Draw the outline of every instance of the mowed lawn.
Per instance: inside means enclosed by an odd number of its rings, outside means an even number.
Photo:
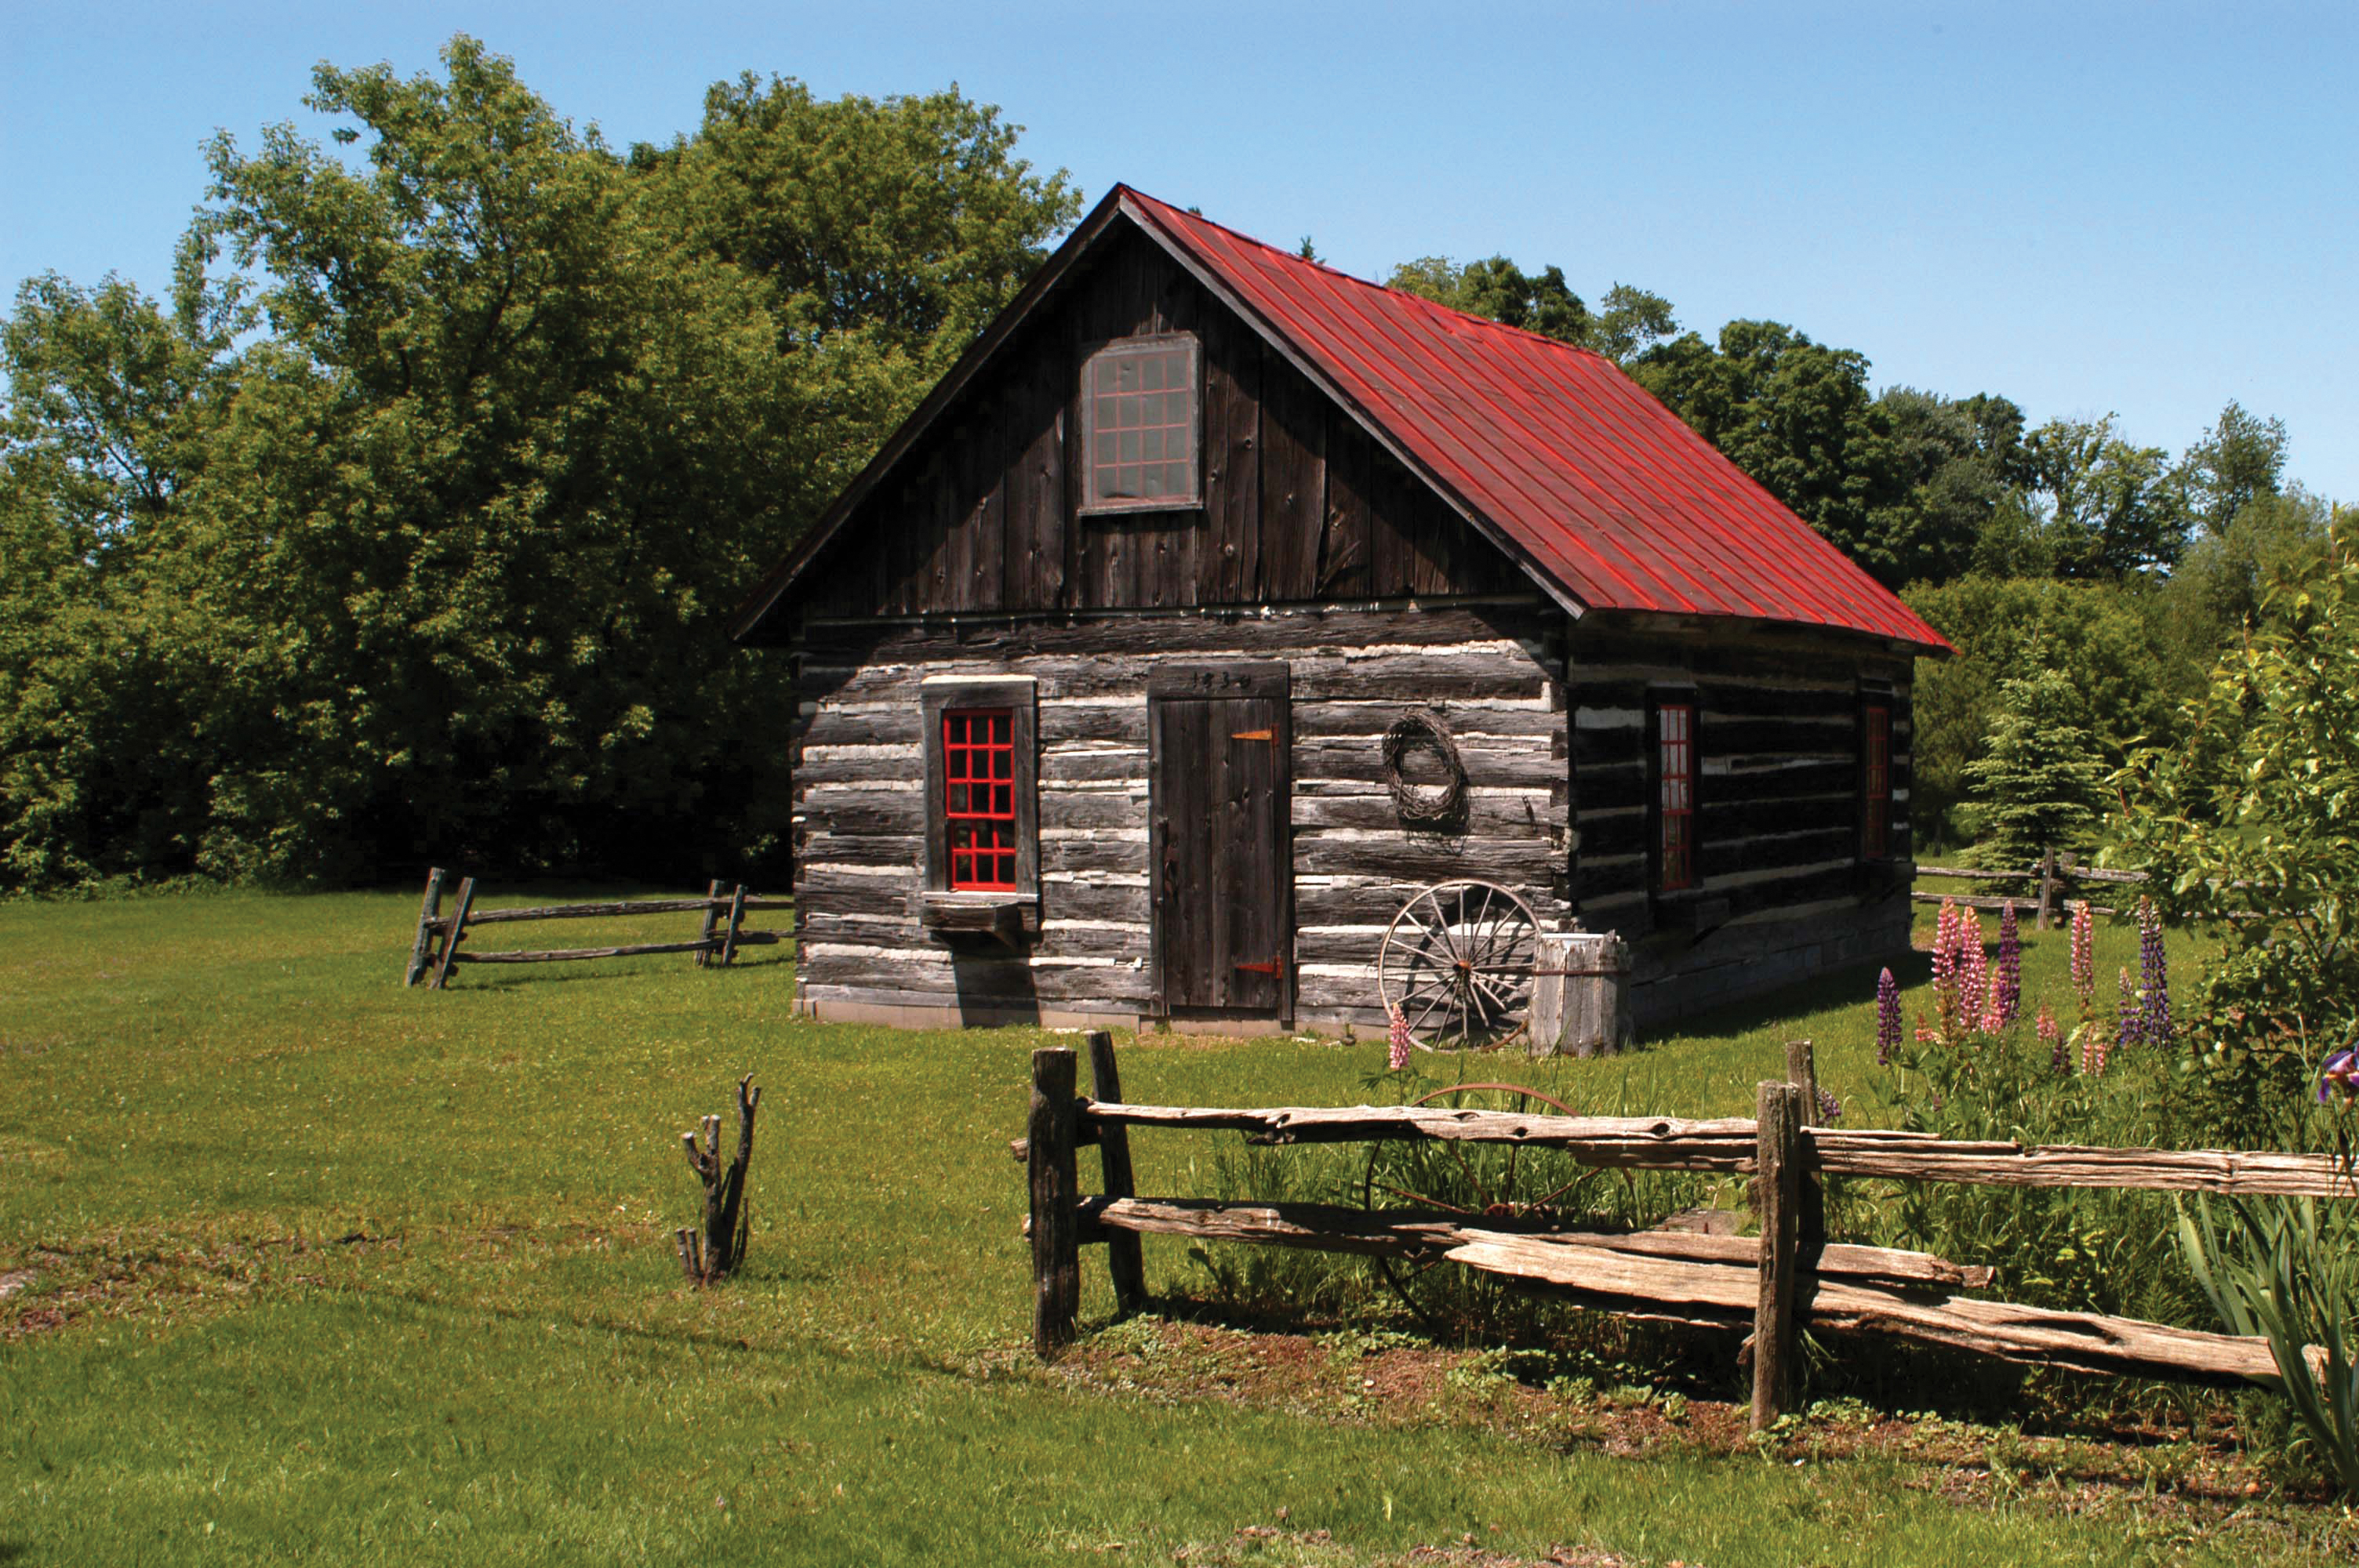
[[[0,906],[0,1563],[636,1563],[1385,1562],[1425,1545],[1534,1556],[1565,1546],[1701,1564],[2251,1562],[2250,1546],[2074,1520],[2055,1508],[1966,1505],[1898,1462],[1673,1452],[1637,1459],[1469,1420],[1373,1421],[1218,1397],[1160,1399],[1102,1391],[1031,1363],[1022,1178],[1004,1146],[1021,1126],[1034,1031],[907,1033],[795,1022],[782,946],[724,974],[671,957],[462,972],[450,993],[399,989],[415,894],[313,896],[242,895]],[[1798,1002],[1733,1017],[1614,1062],[1511,1070],[1586,1106],[1688,1114],[1743,1111],[1789,1036],[1818,1040],[1825,1082],[1850,1099],[1874,1071],[1867,977]],[[1122,1043],[1132,1098],[1199,1103],[1353,1103],[1382,1044],[1147,1037]],[[720,1291],[685,1290],[669,1238],[696,1201],[678,1136],[750,1070],[763,1086],[749,1271]],[[1201,1191],[1213,1135],[1140,1138],[1141,1191]],[[483,929],[476,946],[680,937],[693,920]],[[1202,1285],[1179,1244],[1147,1242],[1150,1287],[1176,1296]],[[2034,948],[2027,990],[2062,992],[2060,935]],[[1102,1265],[1086,1257],[1085,1329],[1109,1313]],[[2132,945],[2107,932],[2106,973]]]

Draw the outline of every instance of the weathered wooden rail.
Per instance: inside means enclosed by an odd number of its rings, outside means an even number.
[[[1146,1233],[1375,1256],[1443,1258],[1601,1311],[1706,1326],[1749,1330],[1755,1426],[1766,1426],[1792,1405],[1796,1328],[1886,1335],[2072,1370],[2218,1384],[2274,1383],[2279,1376],[2267,1341],[2100,1314],[2050,1310],[1959,1294],[1991,1283],[1992,1270],[1913,1252],[1827,1241],[1821,1181],[1832,1175],[2009,1185],[2358,1197],[2351,1173],[2332,1157],[2253,1152],[2097,1148],[1951,1141],[1905,1131],[1805,1126],[1816,1076],[1807,1043],[1789,1047],[1787,1080],[1761,1082],[1753,1119],[1537,1116],[1412,1106],[1230,1108],[1158,1106],[1122,1102],[1111,1035],[1089,1036],[1096,1098],[1077,1096],[1074,1053],[1062,1047],[1035,1051],[1027,1136],[1010,1146],[1029,1173],[1037,1351],[1047,1358],[1072,1338],[1079,1303],[1079,1248],[1108,1244],[1119,1305],[1127,1312],[1145,1298],[1137,1238]],[[1758,1236],[1562,1230],[1470,1215],[1136,1196],[1127,1140],[1130,1128],[1240,1131],[1262,1146],[1407,1139],[1552,1148],[1588,1166],[1751,1175]],[[1104,1194],[1079,1193],[1076,1150],[1093,1143],[1102,1151]]]
[[[2037,893],[2014,897],[1911,891],[1912,900],[1928,903],[1953,902],[1966,907],[1995,911],[2011,903],[2019,905],[2031,903],[2038,929],[2047,929],[2057,911],[2057,896],[2079,883],[2136,886],[2148,881],[2147,872],[2081,866],[2072,855],[2051,851],[2032,866],[2019,871],[1990,870],[1918,864],[1915,875],[1977,882],[2031,883]],[[2093,913],[2110,915],[2120,912],[2111,907],[2093,906]]]
[[[732,964],[740,946],[776,944],[787,939],[787,933],[745,929],[743,923],[748,912],[792,907],[791,899],[750,895],[744,887],[712,881],[705,897],[596,902],[478,911],[473,908],[477,880],[470,876],[457,881],[451,914],[440,912],[450,875],[440,867],[429,871],[413,944],[405,970],[404,985],[447,989],[452,968],[459,964],[518,964],[576,961],[664,953],[692,953],[699,967]],[[695,940],[614,945],[592,947],[466,952],[460,946],[476,927],[507,923],[631,916],[676,913],[701,913],[702,925]]]

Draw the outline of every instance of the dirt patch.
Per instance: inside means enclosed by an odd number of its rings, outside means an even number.
[[[1900,1463],[1903,1484],[1971,1507],[2032,1507],[2155,1538],[2293,1545],[2359,1556],[2359,1520],[2335,1508],[2321,1487],[2293,1483],[2245,1458],[2224,1418],[2193,1431],[2123,1422],[2111,1429],[2055,1437],[1930,1417],[1902,1417],[1849,1400],[1822,1401],[1756,1438],[1745,1405],[1636,1385],[1609,1386],[1587,1377],[1547,1376],[1549,1362],[1537,1355],[1440,1349],[1399,1334],[1347,1332],[1312,1336],[1141,1317],[1114,1325],[1077,1345],[1049,1374],[1074,1384],[1160,1402],[1214,1400],[1339,1423],[1474,1426],[1557,1448],[1634,1458],[1665,1454],[1752,1454],[1802,1465],[1864,1458]],[[1191,1548],[1190,1563],[1218,1564],[1283,1543],[1282,1560],[1315,1563],[1355,1562],[1315,1540],[1286,1536],[1282,1526],[1251,1526],[1232,1541]],[[1381,1561],[1503,1567],[1523,1562],[1470,1540]],[[1621,1559],[1593,1552],[1533,1560],[1613,1567]]]
[[[1468,1535],[1451,1545],[1417,1545],[1405,1553],[1362,1557],[1333,1542],[1330,1531],[1290,1531],[1277,1526],[1255,1525],[1238,1528],[1225,1541],[1184,1546],[1172,1552],[1170,1561],[1198,1568],[1228,1568],[1228,1564],[1297,1564],[1303,1568],[1636,1568],[1634,1561],[1614,1553],[1561,1546],[1536,1558],[1490,1550]],[[1698,1568],[1673,1559],[1661,1568]]]

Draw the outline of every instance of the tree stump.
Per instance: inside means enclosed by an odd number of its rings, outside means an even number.
[[[675,1241],[689,1282],[701,1287],[718,1281],[742,1265],[749,1238],[750,1208],[745,1200],[745,1182],[750,1156],[756,1114],[761,1093],[748,1074],[738,1084],[738,1135],[734,1155],[724,1168],[721,1159],[720,1116],[707,1116],[701,1119],[702,1143],[694,1130],[681,1134],[687,1159],[705,1189],[701,1227],[683,1227],[675,1232]]]

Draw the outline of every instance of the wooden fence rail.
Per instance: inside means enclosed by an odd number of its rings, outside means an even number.
[[[449,874],[440,867],[429,871],[418,925],[404,978],[405,987],[426,982],[432,989],[447,989],[451,970],[456,964],[517,964],[572,961],[665,953],[693,953],[698,967],[733,963],[738,946],[776,944],[787,939],[785,932],[743,929],[747,912],[792,907],[792,899],[750,895],[741,884],[731,888],[716,879],[704,897],[614,901],[474,911],[476,882],[471,876],[457,881],[452,913],[440,913]],[[515,949],[489,952],[464,952],[460,946],[476,927],[508,923],[695,913],[701,915],[701,932],[695,940],[638,943],[565,949]]]
[[[1151,1106],[1076,1095],[1074,1053],[1062,1047],[1036,1050],[1028,1135],[1010,1146],[1030,1173],[1036,1350],[1048,1358],[1072,1337],[1079,1300],[1079,1248],[1098,1242],[1134,1249],[1114,1266],[1124,1311],[1144,1295],[1135,1249],[1143,1233],[1376,1256],[1442,1258],[1603,1311],[1700,1325],[1747,1329],[1756,1430],[1792,1407],[1796,1329],[1875,1333],[2073,1370],[2218,1384],[2274,1383],[2279,1376],[2267,1341],[2098,1314],[2051,1310],[1958,1294],[1990,1284],[1992,1270],[1915,1252],[1829,1242],[1823,1234],[1823,1177],[1843,1175],[2018,1185],[2359,1197],[2350,1172],[2332,1158],[2257,1152],[2090,1148],[1952,1141],[1902,1131],[1805,1126],[1816,1076],[1807,1042],[1788,1049],[1788,1079],[1761,1083],[1756,1118],[1706,1119],[1532,1116],[1410,1106],[1238,1108]],[[1760,1236],[1741,1237],[1671,1229],[1630,1233],[1560,1229],[1486,1216],[1136,1196],[1127,1141],[1129,1128],[1240,1131],[1257,1145],[1418,1140],[1546,1147],[1597,1167],[1750,1174]],[[1111,1035],[1093,1033],[1088,1041],[1098,1095],[1118,1095]],[[1094,1143],[1105,1153],[1103,1195],[1080,1195],[1075,1151]]]
[[[2038,930],[2048,928],[2055,914],[2057,895],[2075,883],[2134,886],[2144,884],[2148,879],[2147,872],[2080,866],[2072,855],[2050,851],[2031,866],[2019,871],[1999,871],[1919,864],[1915,868],[1915,875],[1979,882],[2030,883],[2037,892],[2017,897],[1911,892],[1913,901],[1930,903],[1953,902],[1964,907],[1996,911],[2008,903],[2032,903]],[[2119,912],[2111,907],[2093,906],[2093,913],[2111,915]]]

